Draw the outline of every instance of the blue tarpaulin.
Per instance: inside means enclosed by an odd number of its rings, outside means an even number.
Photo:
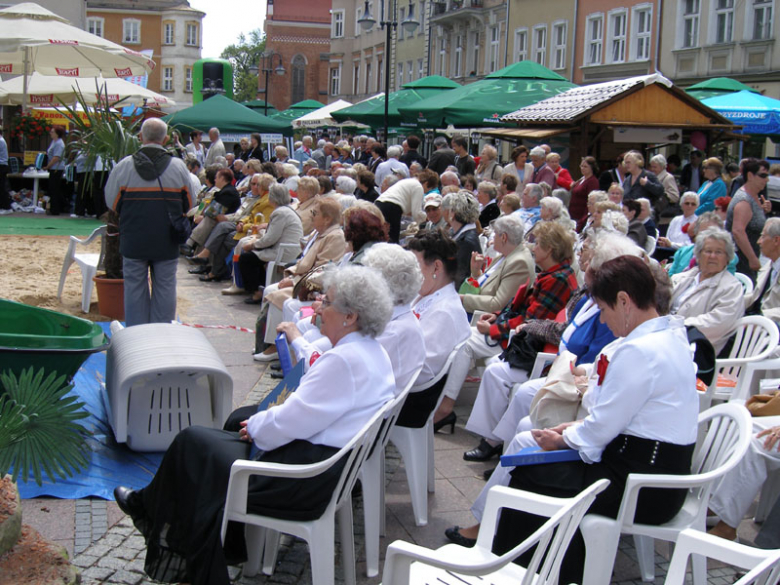
[[[58,478],[54,484],[44,473],[44,483],[39,487],[32,478],[25,484],[19,477],[18,486],[21,497],[25,499],[47,496],[69,499],[78,499],[93,496],[113,500],[113,488],[121,484],[136,489],[144,488],[153,477],[162,459],[162,453],[140,453],[132,451],[125,444],[117,444],[109,423],[107,396],[105,388],[106,356],[104,351],[90,356],[74,377],[72,395],[76,395],[90,416],[78,422],[93,433],[87,440],[89,466],[79,474],[65,479]],[[104,330],[109,336],[108,323],[100,323]]]
[[[780,100],[775,99],[749,91],[744,90],[701,100],[703,104],[711,108],[736,124],[743,126],[741,133],[748,134],[775,135],[780,134]]]

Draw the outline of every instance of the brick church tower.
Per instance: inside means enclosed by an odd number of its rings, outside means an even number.
[[[282,76],[270,74],[268,93],[266,94],[265,77],[261,71],[258,82],[258,97],[265,99],[280,111],[301,100],[312,99],[326,104],[328,100],[327,81],[331,26],[331,0],[268,0],[264,27],[266,35],[266,53],[273,51],[282,55],[282,64],[287,72]],[[273,68],[278,66],[278,57],[274,57]]]

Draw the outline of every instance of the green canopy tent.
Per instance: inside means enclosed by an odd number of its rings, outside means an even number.
[[[266,102],[260,99],[256,99],[250,101],[240,102],[240,104],[246,107],[259,112],[264,115],[270,116],[274,114],[278,113],[278,111],[272,104],[268,103],[267,106],[267,114],[266,111]]]
[[[218,128],[222,134],[246,134],[254,132],[292,135],[292,129],[289,124],[267,117],[224,96],[218,95],[192,106],[161,118],[170,125],[186,131],[197,130],[206,132],[213,127]]]
[[[409,122],[404,119],[399,112],[399,108],[403,106],[413,107],[418,102],[462,87],[461,85],[442,76],[431,75],[403,85],[401,90],[390,93],[388,103],[388,125],[396,127],[418,127],[417,122]],[[333,118],[340,122],[351,120],[377,128],[384,128],[385,94],[381,94],[332,113]]]
[[[279,121],[283,121],[291,125],[293,120],[318,109],[324,106],[324,104],[312,99],[308,99],[295,103],[285,110],[279,111],[270,116],[274,119]]]
[[[507,126],[512,125],[500,122],[502,116],[577,86],[563,77],[541,65],[531,61],[521,61],[493,73],[481,80],[449,91],[443,92],[414,104],[399,107],[399,111],[406,123],[413,123],[420,127],[435,128],[442,128],[450,125],[463,128],[493,126]]]
[[[760,93],[737,80],[725,77],[719,77],[717,78],[712,78],[689,87],[685,90],[688,94],[700,100],[741,91],[749,91],[755,93]]]

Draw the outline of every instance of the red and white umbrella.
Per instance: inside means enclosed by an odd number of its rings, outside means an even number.
[[[25,79],[33,72],[51,76],[74,77],[124,77],[149,74],[156,65],[147,56],[72,26],[67,20],[34,3],[23,3],[0,10],[0,73],[25,75]]]

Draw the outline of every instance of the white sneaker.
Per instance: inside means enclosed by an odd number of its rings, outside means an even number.
[[[262,353],[253,354],[253,360],[260,362],[269,362],[274,361],[278,359],[278,354],[275,350],[272,354],[268,354],[261,352]]]
[[[221,295],[235,295],[242,294],[246,293],[245,289],[237,286],[233,283],[229,288],[221,290]]]

